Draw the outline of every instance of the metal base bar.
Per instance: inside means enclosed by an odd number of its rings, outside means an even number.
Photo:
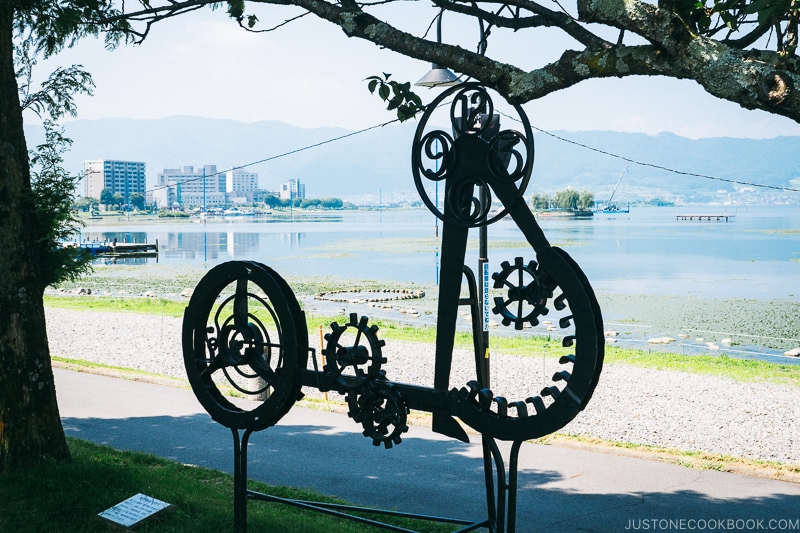
[[[253,491],[247,491],[248,499],[279,503],[293,506],[369,525],[390,531],[401,533],[417,533],[416,531],[374,520],[349,513],[363,513],[414,519],[448,524],[462,525],[467,527],[459,529],[453,533],[470,532],[482,527],[489,527],[489,520],[478,522],[467,520],[394,511],[339,504],[282,498]]]

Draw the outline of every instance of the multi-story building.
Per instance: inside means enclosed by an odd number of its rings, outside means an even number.
[[[258,174],[240,169],[233,169],[226,172],[226,190],[228,202],[241,204],[255,202],[262,202],[264,198],[266,191],[259,189],[258,184]]]
[[[218,206],[226,203],[226,178],[224,172],[217,172],[217,165],[205,165],[196,171],[193,165],[175,169],[165,169],[157,175],[157,182],[153,194],[153,200],[159,208],[172,207],[176,205],[187,206]]]
[[[233,203],[263,202],[264,192],[258,188],[258,174],[239,169],[218,172],[216,165],[205,165],[201,168],[195,169],[192,165],[176,169],[166,169],[157,175],[157,182],[153,194],[153,200],[159,208],[199,206],[213,207]]]
[[[290,179],[288,182],[281,185],[280,194],[280,199],[295,199],[293,198],[305,199],[305,184],[300,183],[300,179]]]
[[[99,199],[103,189],[108,189],[112,194],[119,193],[124,197],[124,203],[129,203],[130,194],[136,192],[146,194],[145,163],[141,162],[110,160],[90,160],[84,162],[84,170],[85,196]]]

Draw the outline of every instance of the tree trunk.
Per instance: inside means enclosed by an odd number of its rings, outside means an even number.
[[[39,254],[31,194],[30,171],[17,84],[14,70],[12,33],[14,12],[14,2],[0,2],[0,475],[49,460],[69,460],[69,453],[59,414],[47,340],[43,301],[44,286],[38,260]]]

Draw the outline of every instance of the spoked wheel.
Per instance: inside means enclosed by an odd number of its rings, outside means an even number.
[[[185,366],[192,389],[200,402],[215,421],[229,428],[259,430],[274,425],[302,395],[297,373],[307,367],[308,337],[304,315],[288,284],[273,270],[259,262],[231,261],[214,267],[199,282],[185,311],[183,325],[183,349]],[[224,394],[234,390],[255,401],[232,401]]]
[[[572,348],[572,352],[561,356],[555,366],[549,370],[553,376],[543,378],[541,392],[513,402],[474,382],[459,390],[453,388],[448,395],[454,414],[471,427],[484,435],[503,440],[517,441],[538,438],[560,429],[572,420],[586,405],[597,385],[603,362],[604,348],[600,308],[585,275],[567,253],[557,248],[544,247],[537,254],[538,263],[529,262],[526,266],[519,257],[514,266],[504,263],[502,272],[495,276],[498,285],[508,289],[508,296],[496,300],[495,312],[502,315],[506,324],[534,323],[538,317],[545,315],[558,325],[548,327],[554,336],[560,337],[564,348]],[[528,379],[534,388],[538,384],[535,379]]]

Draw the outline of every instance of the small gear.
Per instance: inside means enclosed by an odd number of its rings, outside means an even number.
[[[325,335],[326,347],[323,352],[326,358],[325,370],[337,381],[341,393],[351,390],[360,388],[367,381],[381,377],[381,365],[386,362],[381,350],[386,342],[377,338],[378,327],[374,325],[368,326],[368,317],[362,316],[359,320],[356,313],[351,313],[347,324],[341,325],[335,322],[331,324],[331,332]],[[350,336],[355,330],[355,337]]]
[[[350,415],[356,421],[361,423],[364,429],[363,435],[373,440],[373,446],[379,446],[383,444],[386,449],[390,449],[394,444],[398,444],[402,441],[401,434],[408,431],[407,416],[409,411],[407,406],[400,394],[389,390],[370,390],[357,396],[357,409],[353,408],[352,401],[355,396],[355,392],[348,393],[348,403],[352,405]]]
[[[508,326],[513,322],[516,330],[521,330],[526,322],[534,326],[539,323],[538,317],[549,313],[547,306],[547,300],[553,296],[554,283],[548,274],[540,268],[536,261],[531,260],[525,265],[522,257],[516,257],[513,267],[505,260],[501,265],[501,272],[493,273],[494,289],[508,287],[507,299],[500,296],[494,298],[495,306],[492,311],[502,316],[502,324]],[[517,272],[517,281],[516,285],[508,279]],[[511,307],[516,301],[516,313]]]

